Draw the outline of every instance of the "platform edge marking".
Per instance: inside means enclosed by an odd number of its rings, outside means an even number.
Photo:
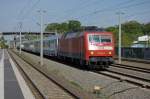
[[[4,99],[4,50],[2,50],[2,56],[0,62],[0,99]]]
[[[32,93],[30,89],[24,79],[21,75],[15,64],[9,55],[8,52],[7,53],[9,57],[9,60],[10,62],[16,77],[22,92],[25,99],[35,99],[35,97]]]

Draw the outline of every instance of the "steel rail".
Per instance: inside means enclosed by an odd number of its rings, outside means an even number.
[[[128,73],[123,73],[116,71],[110,70],[106,70],[109,72],[113,73],[124,76],[128,77],[139,80],[150,83],[150,79],[145,79],[134,75],[126,74]]]
[[[45,99],[44,95],[43,95],[37,87],[32,80],[32,78],[31,80],[29,76],[28,78],[28,76],[20,65],[15,59],[12,54],[8,51],[9,54],[11,58],[15,63],[18,69],[21,70],[21,71],[25,77],[26,79],[27,77],[27,79],[34,88],[35,88],[36,92],[38,92],[38,94],[42,97],[40,98]]]
[[[128,75],[129,74],[124,74],[112,71],[108,70],[106,72],[98,71],[92,71],[94,72],[98,74],[99,74],[110,77],[111,78],[113,78],[122,81],[120,82],[125,81],[127,82],[135,85],[143,88],[150,89],[150,82],[147,80],[132,76]],[[141,83],[140,81],[147,83],[149,84],[147,84]],[[110,73],[112,74],[107,74]],[[116,75],[111,75],[114,74]],[[107,72],[109,73],[106,73]]]
[[[142,88],[150,89],[150,85],[144,84],[137,81],[134,80],[136,79],[131,80],[122,78],[123,77],[119,77],[119,75],[117,76],[109,74],[102,72],[98,72],[96,71],[95,73],[99,74],[110,77],[110,78],[114,78],[115,79],[120,80],[120,82],[124,81],[131,84],[138,86]],[[114,72],[114,74],[115,74],[115,73]],[[129,77],[128,76],[128,78],[129,78]]]
[[[136,62],[139,63],[150,64],[150,60],[139,59],[131,58],[127,59],[129,58],[122,58],[123,62],[124,61]],[[117,60],[119,58],[114,58]]]
[[[33,64],[17,54],[17,53],[13,51],[14,55],[15,54],[28,64],[34,68],[36,70],[42,74],[47,78],[57,85],[65,91],[72,96],[77,99],[93,99],[96,97],[93,95],[88,93],[83,91],[84,90],[80,90],[74,87],[68,82],[65,81],[65,80],[58,77],[55,76],[57,75],[50,74],[50,75],[46,73],[38,68],[37,69],[37,65],[35,68],[34,64]]]
[[[138,67],[129,65],[119,64],[114,64],[109,66],[120,68],[123,68],[136,71],[147,73],[150,73],[150,69],[146,68]]]

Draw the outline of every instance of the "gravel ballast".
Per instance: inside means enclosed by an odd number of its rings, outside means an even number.
[[[150,99],[150,91],[146,89],[142,88],[140,88],[131,84],[124,82],[119,82],[118,80],[110,78],[106,76],[94,73],[90,71],[82,70],[75,68],[59,63],[56,62],[49,59],[44,59],[44,64],[43,68],[48,72],[51,72],[67,80],[74,85],[90,93],[94,92],[93,91],[94,85],[99,86],[102,88],[99,94],[96,94],[98,98],[109,99]],[[35,55],[24,52],[21,54],[25,57],[28,57],[28,60],[32,61],[36,63],[39,63],[40,57]]]
[[[19,57],[12,53],[13,56],[19,65],[20,67],[21,65],[21,67],[27,75],[32,81],[38,89],[41,92],[45,99],[75,99],[67,93],[58,86],[48,79],[43,75],[28,64],[20,59]]]

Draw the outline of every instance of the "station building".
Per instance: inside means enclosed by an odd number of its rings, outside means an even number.
[[[146,35],[138,37],[138,40],[133,42],[133,45],[130,47],[141,48],[145,48],[150,47],[150,36],[149,35]]]

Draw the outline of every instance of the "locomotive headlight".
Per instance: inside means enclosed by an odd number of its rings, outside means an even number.
[[[92,56],[94,53],[93,51],[90,52]]]
[[[109,54],[112,54],[112,52],[109,52]]]

